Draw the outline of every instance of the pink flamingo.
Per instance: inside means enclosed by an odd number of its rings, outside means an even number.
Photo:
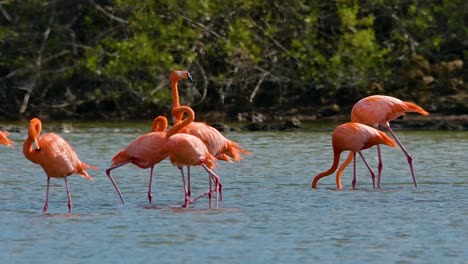
[[[135,139],[126,147],[118,152],[112,159],[112,166],[105,171],[107,175],[113,184],[123,204],[125,204],[125,201],[116,183],[110,174],[111,171],[126,164],[131,163],[142,169],[150,168],[150,177],[148,191],[148,198],[150,205],[152,202],[152,183],[154,166],[163,160],[168,156],[165,146],[166,129],[168,124],[167,119],[163,116],[159,116],[153,120],[152,132],[143,135]]]
[[[395,140],[406,156],[412,175],[414,186],[417,187],[417,182],[413,166],[413,159],[396,135],[390,126],[389,122],[403,115],[408,112],[415,112],[426,116],[430,115],[424,109],[412,103],[399,100],[399,99],[390,96],[378,95],[374,95],[362,99],[353,106],[351,113],[351,121],[372,126],[377,129],[379,125],[387,129]],[[377,184],[378,188],[381,188],[381,173],[383,166],[380,147],[377,144],[378,158],[379,158]],[[352,160],[351,153],[343,165],[346,166]],[[356,180],[354,177],[353,182],[353,186],[355,188]],[[342,172],[341,167],[338,173]]]
[[[9,132],[0,131],[0,144],[6,145],[7,146],[11,148],[13,148],[13,141],[8,138]]]
[[[320,179],[333,173],[338,167],[340,156],[343,151],[349,151],[354,159],[354,177],[356,177],[356,152],[360,155],[372,176],[374,180],[376,175],[365,159],[361,151],[376,145],[383,144],[396,147],[395,142],[384,133],[376,129],[363,124],[350,122],[340,125],[334,129],[332,136],[332,144],[334,157],[333,159],[333,163],[330,169],[315,176],[312,183],[312,188],[316,188],[317,184]],[[341,180],[341,173],[339,178],[337,174],[336,183],[338,189],[342,189]]]
[[[210,190],[206,193],[209,197],[209,206],[211,209],[211,197],[212,193],[211,184],[212,179],[216,185],[216,209],[218,206],[218,193],[220,181],[220,177],[214,173],[211,169],[214,168],[217,160],[208,150],[206,145],[199,138],[189,134],[179,132],[185,127],[189,125],[195,119],[195,114],[191,108],[187,106],[180,106],[175,108],[174,108],[172,112],[174,116],[182,116],[185,112],[188,116],[180,122],[174,125],[166,134],[166,148],[169,154],[169,157],[172,164],[180,168],[184,166],[201,166],[209,173]],[[185,202],[183,206],[188,207],[190,200],[190,193],[186,187],[184,177],[182,172],[182,177],[184,182]],[[192,202],[205,195],[203,194],[192,201]]]
[[[54,133],[46,133],[39,137],[42,129],[42,122],[37,118],[33,118],[30,122],[28,130],[28,137],[25,139],[23,147],[23,153],[26,158],[34,163],[41,165],[47,176],[47,181],[46,198],[43,213],[45,214],[48,208],[48,202],[50,178],[64,178],[67,193],[69,213],[72,213],[72,202],[67,180],[67,177],[75,173],[92,181],[95,180],[86,172],[86,168],[98,169],[96,167],[86,164],[79,159],[76,153],[70,145],[61,137]]]
[[[237,143],[224,137],[218,130],[201,122],[191,122],[190,124],[182,128],[179,132],[193,135],[201,139],[203,143],[207,146],[208,151],[219,160],[224,160],[228,162],[232,162],[231,158],[235,161],[239,161],[243,158],[241,154],[251,154],[251,152],[247,151]],[[187,79],[192,83],[192,78],[189,72],[176,70],[171,73],[170,77],[172,90],[173,104],[173,109],[174,109],[180,106],[179,99],[178,88],[177,84],[180,79]],[[183,113],[181,112],[173,116],[175,124],[179,123],[181,121]],[[221,182],[218,182],[219,188],[220,200],[222,200],[222,186]],[[188,191],[190,194],[190,171],[188,167]]]

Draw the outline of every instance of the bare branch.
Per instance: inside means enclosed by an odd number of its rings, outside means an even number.
[[[9,22],[11,22],[11,17],[5,9],[6,8],[3,8],[2,4],[8,3],[8,1],[3,1],[5,2],[0,2],[0,11]]]
[[[194,25],[199,27],[205,31],[213,35],[218,38],[224,38],[221,35],[210,29],[210,28],[199,22],[197,22],[181,14],[176,14],[181,17],[185,20],[189,22]]]
[[[264,72],[264,73],[260,79],[257,83],[257,84],[251,94],[249,98],[249,102],[252,103],[253,103],[254,98],[259,90],[260,86],[263,82],[266,77],[271,73],[268,72]]]
[[[112,20],[116,21],[120,23],[126,24],[129,22],[121,18],[115,16],[111,14],[102,7],[99,5],[93,0],[89,0],[90,3],[99,11],[106,16]]]

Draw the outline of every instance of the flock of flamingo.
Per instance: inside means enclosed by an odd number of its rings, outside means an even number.
[[[241,161],[243,154],[251,153],[235,142],[224,137],[218,130],[201,122],[195,122],[195,113],[189,106],[180,106],[177,84],[179,80],[185,79],[192,83],[192,78],[189,72],[175,70],[170,74],[173,102],[172,114],[175,124],[168,130],[168,119],[163,116],[156,117],[153,122],[152,131],[137,138],[113,157],[111,166],[105,171],[124,205],[125,200],[118,186],[111,175],[111,171],[127,164],[131,163],[142,169],[150,168],[150,177],[148,191],[148,201],[152,204],[152,182],[154,166],[168,157],[172,164],[180,169],[185,195],[183,206],[187,208],[190,204],[208,195],[209,207],[212,208],[212,197],[214,191],[216,199],[215,208],[218,208],[218,201],[222,199],[222,185],[220,177],[213,171],[219,159],[229,162]],[[353,106],[351,113],[351,122],[345,123],[336,127],[332,134],[333,162],[331,168],[317,175],[312,182],[312,188],[317,188],[317,183],[321,178],[332,174],[338,169],[336,180],[337,189],[342,189],[341,176],[345,168],[354,160],[354,173],[352,187],[356,188],[356,153],[358,153],[369,170],[375,188],[375,173],[369,165],[361,151],[376,145],[379,158],[377,184],[377,188],[381,188],[381,174],[383,166],[380,144],[388,145],[395,148],[399,146],[406,155],[415,187],[417,183],[411,156],[391,128],[389,122],[408,112],[416,112],[426,116],[430,114],[423,109],[411,102],[405,102],[393,97],[380,95],[374,95],[362,99]],[[55,133],[46,133],[41,135],[42,123],[38,118],[34,118],[29,122],[28,135],[23,144],[23,155],[32,162],[41,165],[47,176],[46,196],[43,214],[47,213],[50,178],[64,178],[67,193],[69,214],[72,212],[72,200],[67,181],[67,177],[73,174],[77,174],[90,180],[95,180],[87,173],[86,169],[97,169],[97,167],[89,165],[81,161],[76,153],[68,142]],[[208,191],[192,199],[190,181],[190,166],[201,166],[207,171],[209,186]],[[0,131],[0,143],[13,148],[13,143],[8,137],[9,133]],[[340,154],[345,151],[350,151],[349,155],[339,168]],[[378,129],[379,125],[387,129],[394,140]],[[187,167],[187,179],[186,181],[183,167]]]

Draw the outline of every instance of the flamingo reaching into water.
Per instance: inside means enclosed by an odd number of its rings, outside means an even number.
[[[67,180],[67,177],[73,174],[77,174],[90,180],[93,181],[95,180],[87,173],[86,168],[98,169],[97,167],[86,164],[79,159],[76,153],[68,142],[58,135],[54,133],[47,133],[40,136],[39,135],[42,129],[42,124],[39,118],[34,118],[29,122],[28,135],[24,142],[23,149],[24,156],[33,163],[40,164],[44,170],[47,176],[46,198],[43,213],[45,214],[48,208],[48,201],[50,178],[64,178],[67,193],[69,213],[72,213],[72,202]]]
[[[396,135],[390,126],[389,122],[403,115],[408,112],[415,112],[426,116],[430,115],[424,109],[412,103],[399,100],[399,99],[390,96],[378,95],[374,95],[362,99],[353,106],[351,113],[351,122],[356,122],[372,126],[377,129],[379,125],[386,128],[390,133],[406,156],[409,164],[413,180],[414,186],[417,187],[417,182],[413,166],[413,159]],[[381,189],[381,173],[383,166],[380,147],[377,145],[378,156],[379,160],[378,168],[377,187]],[[343,166],[346,166],[352,160],[351,152]],[[340,168],[339,173],[342,172],[342,168]],[[357,179],[353,179],[354,184]]]
[[[218,193],[220,181],[220,177],[211,170],[215,166],[217,159],[208,150],[206,145],[198,137],[185,133],[180,132],[183,128],[189,125],[194,119],[195,115],[192,109],[187,106],[180,106],[173,109],[172,112],[174,116],[183,116],[185,112],[189,116],[173,126],[166,134],[166,148],[169,154],[169,157],[172,164],[180,168],[184,166],[202,166],[207,171],[209,175],[210,189],[207,193],[209,197],[209,205],[211,209],[211,195],[212,191],[211,186],[211,180],[215,181],[216,187],[215,186],[217,200],[216,201],[216,209],[218,206]],[[184,182],[185,200],[184,206],[187,208],[190,202],[190,193],[186,187],[183,174],[181,174]]]
[[[316,188],[317,184],[320,179],[333,173],[338,167],[340,156],[343,151],[350,151],[354,160],[354,176],[356,179],[356,152],[360,155],[362,159],[371,173],[375,189],[375,174],[365,159],[361,151],[363,150],[379,144],[383,144],[396,147],[396,143],[383,132],[369,126],[363,124],[350,122],[340,125],[334,129],[332,136],[332,144],[334,157],[333,159],[333,163],[330,169],[315,176],[312,183],[312,188]],[[341,180],[341,173],[338,178],[338,174],[336,180],[337,189],[342,189]]]
[[[231,157],[235,161],[240,161],[242,158],[242,154],[251,154],[251,153],[235,142],[226,138],[216,129],[202,122],[191,122],[190,124],[182,128],[179,132],[193,135],[201,139],[203,143],[207,146],[208,151],[219,160],[224,160],[232,163]],[[192,83],[192,78],[189,72],[176,70],[171,73],[170,77],[172,90],[173,104],[173,109],[174,109],[180,106],[179,99],[178,88],[177,84],[180,79],[187,79]],[[181,111],[179,114],[173,115],[175,124],[179,123],[182,118],[183,113]],[[190,194],[190,171],[188,167],[188,191]],[[222,185],[219,181],[219,188],[220,198],[222,201]]]
[[[0,144],[2,144],[7,146],[11,148],[13,148],[13,141],[8,138],[9,133],[8,132],[0,131]]]
[[[152,183],[154,166],[166,158],[168,155],[164,147],[166,139],[166,130],[168,122],[165,116],[159,116],[153,120],[152,132],[143,135],[135,139],[126,147],[118,152],[112,159],[112,166],[105,171],[107,175],[113,184],[123,204],[125,204],[125,201],[116,183],[110,174],[111,171],[126,164],[131,163],[142,169],[150,168],[150,177],[148,191],[148,198],[150,205],[152,202]]]

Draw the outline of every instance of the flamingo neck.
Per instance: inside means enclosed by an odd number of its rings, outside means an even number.
[[[152,132],[164,132],[166,129],[168,125],[168,123],[167,119],[163,116],[158,116],[158,117],[154,119],[152,127]]]
[[[181,118],[182,118],[183,114],[187,113],[188,116],[180,122],[175,124],[176,125],[172,126],[166,134],[166,139],[175,134],[183,128],[190,124],[190,123],[194,121],[195,118],[195,114],[191,108],[187,106],[180,106],[175,108],[174,108],[172,112],[173,116],[177,116]]]
[[[334,149],[334,156],[333,163],[329,170],[326,171],[321,173],[314,177],[312,184],[312,188],[316,188],[317,186],[318,181],[322,178],[326,176],[328,176],[334,172],[338,167],[339,162],[340,158],[341,151],[336,151],[338,150]]]
[[[178,81],[181,79],[174,73],[172,73],[171,76],[171,86],[173,102],[173,109],[180,106],[179,100],[178,85]],[[174,116],[174,121],[176,124],[180,122],[182,117],[182,115],[178,116]]]
[[[40,153],[40,147],[37,140],[38,136],[41,131],[40,129],[36,130],[37,127],[30,126],[28,133],[28,136],[25,141],[23,145],[23,153],[26,158],[34,162],[36,161],[37,154]]]

